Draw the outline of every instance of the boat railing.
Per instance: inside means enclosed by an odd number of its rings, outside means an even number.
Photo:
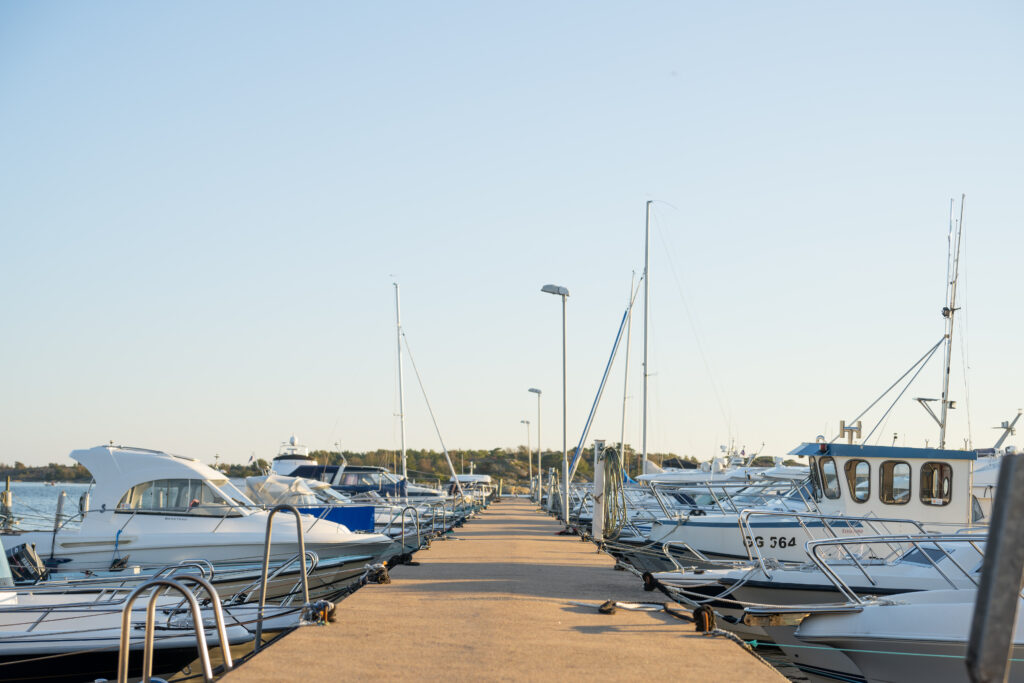
[[[708,558],[698,550],[690,546],[688,543],[676,541],[669,541],[662,544],[662,551],[675,567],[676,570],[685,571],[686,568],[679,564],[671,553],[671,546],[678,546],[695,557],[704,564],[713,564],[717,562]],[[730,567],[734,563],[730,563]]]
[[[412,515],[412,519],[416,533],[416,547],[419,548],[421,542],[421,528],[418,508],[411,505],[407,505],[402,508],[400,512],[392,515],[389,520],[387,526],[380,532],[388,535],[396,520],[400,520],[401,534],[401,542],[403,550],[407,547],[406,542],[406,529],[407,525],[406,518],[407,512],[411,511]]]
[[[736,514],[744,509],[788,500],[790,495],[795,491],[807,511],[815,509],[807,499],[802,490],[803,481],[780,482],[772,479],[772,481],[734,482],[650,482],[648,486],[662,510],[668,519],[682,519],[694,510],[699,509],[706,514],[707,510],[695,500],[695,504],[683,504],[676,499],[672,505],[667,505],[663,494],[681,493],[693,498],[697,495],[708,494],[716,510],[711,511],[723,514]],[[737,501],[735,496],[743,492],[743,501]]]
[[[823,550],[834,547],[841,547],[846,555],[852,558],[856,555],[846,546],[860,545],[884,544],[891,547],[895,543],[905,548],[903,558],[911,549],[917,551],[920,555],[952,589],[957,590],[964,588],[963,584],[958,583],[942,568],[929,551],[938,551],[941,560],[947,560],[972,586],[977,587],[978,581],[972,573],[961,564],[945,546],[953,544],[968,544],[978,555],[979,559],[984,558],[984,549],[978,545],[985,542],[988,534],[976,534],[974,538],[964,534],[933,534],[925,532],[921,534],[898,534],[867,536],[854,539],[843,539],[839,538],[812,540],[805,543],[806,552],[816,566],[850,602],[861,604],[865,602],[830,565],[829,558],[823,556]],[[872,586],[879,585],[876,581],[859,562],[854,563]]]
[[[303,530],[301,513],[294,505],[276,505],[268,514],[261,578],[260,594],[254,648],[254,652],[259,651],[262,644],[262,632],[268,584],[268,575],[273,522],[275,515],[282,511],[292,513],[295,517],[295,524],[299,549],[298,556],[305,558],[304,531]],[[309,605],[309,589],[307,572],[303,571],[301,575],[302,590],[304,605]]]
[[[201,577],[208,581],[212,581],[214,577],[215,571],[213,564],[209,561],[205,559],[185,559],[173,565],[166,565],[157,570],[153,573],[151,578],[158,578],[165,575],[170,576],[189,568],[194,568],[199,570]]]
[[[747,550],[748,559],[756,560],[766,577],[771,578],[770,569],[757,541],[757,537],[750,524],[750,517],[776,517],[788,519],[795,519],[799,527],[810,541],[817,540],[807,524],[808,520],[820,522],[820,529],[831,538],[840,538],[831,522],[839,522],[835,526],[845,525],[848,530],[862,538],[866,536],[879,536],[888,533],[888,528],[881,532],[875,524],[905,524],[914,527],[922,535],[927,533],[919,521],[904,518],[856,517],[835,514],[831,515],[789,511],[761,510],[747,509],[740,512],[737,519],[742,542]],[[839,547],[856,565],[861,566],[860,560],[844,546]],[[864,527],[870,530],[868,534],[859,533]],[[899,552],[897,548],[890,545],[890,552]]]
[[[215,589],[207,580],[193,575],[185,575],[179,579],[155,578],[136,588],[126,600],[122,612],[120,643],[118,663],[118,683],[127,683],[129,675],[129,663],[132,608],[136,599],[143,593],[151,589],[146,611],[142,674],[141,682],[146,683],[152,679],[156,602],[161,593],[170,590],[178,591],[189,604],[196,637],[198,654],[205,682],[211,683],[214,679],[201,609],[195,595],[181,581],[192,581],[206,591],[213,609],[215,624],[223,654],[224,670],[229,671],[234,667],[219,597]]]
[[[304,554],[297,553],[276,566],[272,572],[266,578],[267,583],[273,581],[299,562],[300,556],[304,559],[302,572],[307,575],[313,572],[319,564],[319,556],[313,551],[305,551]],[[255,591],[262,586],[264,580],[262,576],[235,592],[227,601],[234,604],[247,602]]]

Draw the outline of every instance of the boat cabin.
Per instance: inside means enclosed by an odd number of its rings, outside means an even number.
[[[862,445],[841,443],[803,443],[789,454],[808,457],[814,499],[823,513],[915,519],[927,523],[938,523],[970,526],[979,522],[984,516],[984,511],[972,492],[973,469],[978,456],[974,451]]]
[[[326,482],[339,491],[346,494],[355,494],[374,491],[384,496],[404,497],[408,494],[406,481],[382,467],[343,465],[303,465],[292,470],[291,476]]]
[[[160,514],[225,517],[246,515],[254,504],[220,472],[194,459],[154,450],[114,446],[100,446],[95,448],[72,451],[70,457],[85,466],[93,476],[94,482],[89,494],[89,511],[135,514]]]

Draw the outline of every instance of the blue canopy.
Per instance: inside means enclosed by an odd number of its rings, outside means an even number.
[[[788,455],[805,456],[830,455],[844,457],[899,459],[926,459],[933,460],[952,459],[977,460],[977,452],[971,451],[893,446],[867,445],[840,443],[825,444],[813,443],[803,443],[791,451]],[[823,453],[822,446],[826,449]]]

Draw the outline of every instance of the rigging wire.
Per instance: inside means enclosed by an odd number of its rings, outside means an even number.
[[[877,404],[920,364],[923,369],[923,364],[927,364],[927,362],[935,352],[945,341],[945,334],[943,337],[920,358],[905,372],[873,401],[858,415],[852,420],[848,421],[847,424],[854,424],[859,420]],[[842,435],[838,433],[827,442],[832,443]],[[915,373],[914,377],[918,376]]]
[[[413,356],[409,342],[404,330],[402,328],[401,335],[408,352],[410,363],[412,366],[422,393],[426,405],[447,462],[453,479],[458,489],[460,497],[464,495],[462,485],[456,473],[448,450],[445,445],[434,414],[425,390],[424,385]]]
[[[960,336],[961,364],[965,396],[964,400],[966,413],[968,449],[973,448],[973,440],[971,414],[971,407],[969,383],[969,373],[970,369],[969,362],[968,325],[969,312],[968,299],[968,288],[962,283],[960,296],[963,322],[962,323],[962,332]],[[966,258],[966,245],[963,239],[963,228],[961,223],[961,247]]]
[[[665,238],[665,231],[660,228],[660,222],[654,213],[654,222],[658,227],[657,234],[665,250],[670,271],[674,279],[679,296],[696,344],[698,352],[708,377],[715,398],[731,439],[733,431],[731,413],[721,395],[713,372],[702,343],[694,317],[687,303],[683,290],[681,279],[676,269],[671,250]]]
[[[865,442],[869,441],[872,435],[878,428],[883,420],[886,420],[888,416],[899,400],[910,387],[914,381],[927,364],[927,362],[938,348],[936,345],[928,357],[920,366],[905,386],[899,393],[868,435],[864,439]]]

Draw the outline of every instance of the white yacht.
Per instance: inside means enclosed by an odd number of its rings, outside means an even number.
[[[288,441],[282,443],[277,454],[271,464],[271,469],[274,473],[285,476],[291,475],[297,467],[308,465],[317,465],[316,461],[310,457],[308,447],[297,443],[296,437],[292,435]]]
[[[71,452],[71,458],[85,466],[95,479],[87,498],[83,496],[80,527],[20,533],[13,542],[34,544],[39,555],[58,571],[106,570],[125,566],[129,563],[145,568],[156,568],[197,559],[205,560],[220,569],[261,563],[263,555],[268,512],[257,507],[221,473],[191,458],[153,450],[115,446],[103,446]],[[322,520],[304,519],[305,548],[323,559],[349,557],[360,564],[388,553],[393,541],[381,534],[355,533],[341,525]],[[292,515],[278,514],[275,518],[270,558],[277,563],[298,555],[296,521]]]

